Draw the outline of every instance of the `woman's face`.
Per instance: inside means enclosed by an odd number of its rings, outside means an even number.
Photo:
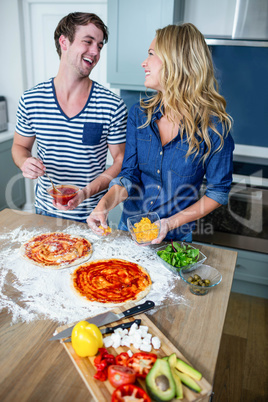
[[[163,92],[163,89],[160,84],[160,72],[163,64],[159,57],[156,54],[154,50],[155,47],[156,37],[152,42],[148,51],[148,56],[144,62],[143,61],[142,66],[145,70],[145,81],[144,85],[148,88]]]

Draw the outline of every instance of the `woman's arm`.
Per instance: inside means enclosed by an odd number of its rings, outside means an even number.
[[[157,244],[161,243],[166,236],[168,232],[181,226],[187,223],[200,219],[208,214],[217,208],[221,206],[221,204],[208,197],[205,194],[201,199],[189,207],[170,217],[165,219],[161,219],[161,231],[157,239],[153,240],[151,244]]]
[[[107,229],[107,220],[108,212],[122,202],[129,196],[131,196],[132,185],[140,182],[140,173],[137,161],[137,154],[136,133],[137,125],[135,121],[135,114],[138,109],[135,105],[131,109],[128,117],[127,126],[126,145],[123,164],[121,171],[117,178],[115,179],[115,183],[103,197],[102,197],[97,206],[92,212],[87,219],[87,222],[90,228],[97,234],[102,234],[103,230],[98,228],[100,225]]]
[[[97,206],[92,212],[87,219],[88,226],[92,229],[95,233],[100,235],[103,234],[103,230],[99,228],[100,224],[103,228],[107,228],[107,219],[109,211],[118,205],[119,203],[124,201],[128,196],[128,192],[124,186],[117,185],[113,185],[106,194],[102,197]]]

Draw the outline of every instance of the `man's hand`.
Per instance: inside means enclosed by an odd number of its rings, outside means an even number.
[[[79,190],[75,197],[70,200],[69,200],[67,205],[63,205],[59,203],[55,202],[55,200],[53,200],[53,204],[57,209],[66,211],[75,209],[78,205],[84,201],[85,197],[83,190]]]
[[[32,179],[36,179],[39,177],[44,175],[46,169],[42,161],[34,157],[28,157],[24,162],[21,167],[22,172],[24,177],[27,178]]]

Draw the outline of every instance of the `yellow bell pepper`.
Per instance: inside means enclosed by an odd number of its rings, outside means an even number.
[[[91,324],[86,321],[81,321],[75,325],[72,332],[71,338],[72,346],[78,356],[82,357],[91,356],[95,356],[97,353],[99,348],[103,346],[103,340],[102,335],[99,329],[95,324]]]

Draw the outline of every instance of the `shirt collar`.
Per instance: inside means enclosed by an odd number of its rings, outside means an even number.
[[[154,122],[156,120],[160,120],[160,119],[163,115],[164,113],[163,106],[164,105],[160,106],[160,102],[156,107],[154,113],[153,113],[151,121]]]

